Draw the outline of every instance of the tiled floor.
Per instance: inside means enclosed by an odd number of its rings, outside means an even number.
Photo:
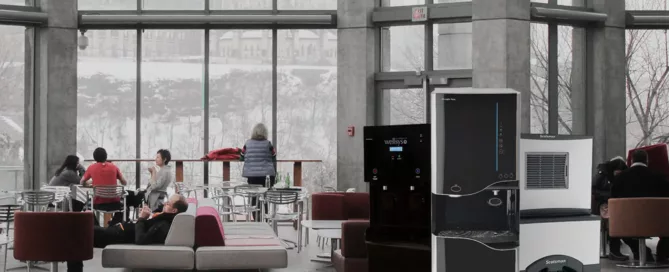
[[[268,271],[275,272],[334,272],[335,270],[330,266],[320,263],[310,261],[317,254],[326,251],[328,247],[323,250],[317,246],[315,234],[311,231],[310,236],[310,244],[299,253],[295,250],[288,250],[289,263],[289,267],[284,269],[273,269]],[[95,255],[93,260],[85,262],[85,266],[84,271],[126,271],[122,269],[106,269],[102,268],[100,259],[101,255],[101,249],[95,249]],[[625,272],[648,271],[639,269],[629,269],[616,267],[617,262],[613,262],[606,259],[601,259],[602,272]],[[283,226],[279,228],[280,237],[292,240],[296,239],[296,233],[290,226]],[[10,250],[8,256],[8,269],[19,266],[22,264],[12,259],[12,251]],[[657,242],[652,240],[647,243],[649,247],[654,248]],[[669,272],[669,269],[654,269],[653,272]],[[59,271],[66,271],[66,267],[63,262],[59,267]],[[624,247],[623,252],[626,254],[630,254],[628,249]],[[18,269],[10,271],[26,271],[26,269]],[[3,255],[5,251],[0,251],[0,259]],[[42,267],[48,268],[48,265],[42,265]]]
[[[295,250],[288,250],[289,267],[284,269],[273,269],[267,271],[276,272],[336,272],[331,266],[316,262],[312,262],[311,258],[318,254],[327,250],[321,250],[316,244],[316,237],[314,233],[310,231],[310,244],[299,253]],[[84,271],[88,272],[105,271],[127,271],[123,269],[106,269],[101,267],[101,249],[95,249],[95,254],[93,259],[84,263]],[[281,226],[279,229],[279,237],[295,241],[296,239],[296,233],[290,226]],[[7,268],[10,269],[14,267],[22,266],[23,265],[12,258],[12,252],[10,249],[8,256]],[[64,262],[59,265],[59,271],[66,271],[66,266]],[[4,248],[0,253],[0,258],[5,257],[4,256]],[[18,269],[10,271],[28,271],[25,269]],[[51,267],[48,265],[41,265],[41,267],[47,268]],[[0,263],[3,262],[1,258]],[[33,269],[32,271],[37,271]]]
[[[646,269],[638,269],[620,268],[615,265],[622,262],[614,262],[607,259],[601,259],[602,272],[629,272],[642,271],[665,272],[669,272],[669,269],[654,269],[650,270]],[[654,251],[658,240],[649,240],[646,244]],[[623,245],[623,249],[622,250],[624,254],[631,256],[631,253],[627,247]]]

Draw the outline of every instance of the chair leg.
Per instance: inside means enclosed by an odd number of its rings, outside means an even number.
[[[6,271],[7,265],[7,253],[9,249],[9,244],[6,244],[5,247],[4,258],[3,267],[3,271]]]
[[[647,261],[646,250],[646,240],[640,237],[638,246],[639,248],[639,266],[645,266]]]

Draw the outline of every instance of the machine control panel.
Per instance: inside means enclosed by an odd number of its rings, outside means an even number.
[[[423,124],[421,125],[379,126],[364,128],[364,156],[365,182],[372,182],[379,181],[385,184],[398,183],[403,183],[410,187],[410,183],[417,182],[417,185],[429,180],[430,168],[430,125]]]

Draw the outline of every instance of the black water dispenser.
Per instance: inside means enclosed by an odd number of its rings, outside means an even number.
[[[519,127],[518,92],[506,89],[476,89],[433,91],[432,137],[433,135],[432,158],[433,183],[432,188],[432,271],[443,272],[494,271],[518,272],[519,222],[519,189],[517,180]]]
[[[366,233],[369,267],[369,271],[430,271],[430,225],[431,219],[430,206],[431,170],[430,153],[431,147],[430,124],[417,125],[377,126],[364,128],[364,176],[370,187],[370,227]]]

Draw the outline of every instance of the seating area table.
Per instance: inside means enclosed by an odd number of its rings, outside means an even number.
[[[322,262],[331,263],[331,259],[332,255],[336,249],[336,244],[341,238],[341,227],[344,220],[303,220],[301,223],[302,226],[317,231],[318,235],[331,240],[331,249],[329,253],[318,254],[317,258],[313,258],[312,261],[318,262]]]

